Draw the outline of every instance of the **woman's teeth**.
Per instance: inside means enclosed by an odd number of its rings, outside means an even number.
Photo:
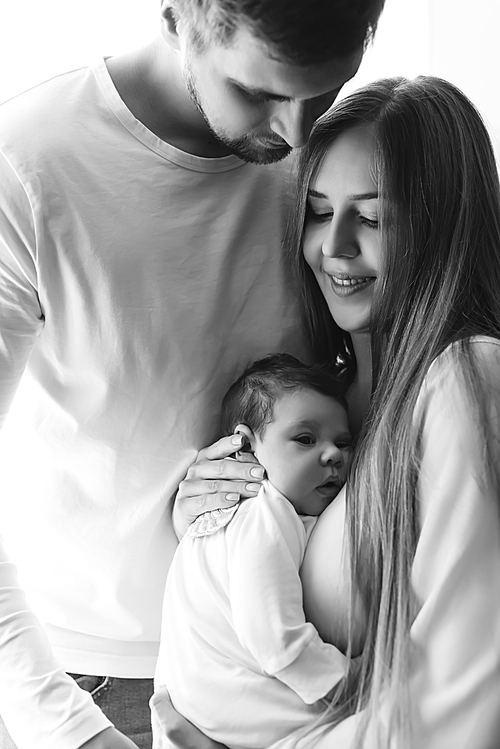
[[[333,275],[331,276],[333,281],[338,284],[344,286],[355,286],[360,284],[365,283],[373,279],[373,277],[358,277],[340,278]]]

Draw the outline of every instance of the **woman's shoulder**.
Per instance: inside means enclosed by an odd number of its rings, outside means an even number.
[[[500,339],[484,335],[477,335],[466,339],[459,340],[450,344],[431,364],[424,381],[424,385],[434,385],[445,382],[450,383],[450,378],[455,379],[459,372],[462,365],[468,358],[486,380],[496,382],[500,381]]]
[[[500,340],[490,336],[478,335],[471,338],[457,341],[449,345],[432,363],[423,381],[415,406],[414,423],[418,424],[422,418],[427,418],[430,413],[444,417],[456,423],[468,424],[475,411],[473,392],[477,397],[477,403],[481,403],[486,412],[496,419],[499,415],[500,393]]]

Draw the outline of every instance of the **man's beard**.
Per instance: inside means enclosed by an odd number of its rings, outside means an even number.
[[[183,77],[188,91],[194,104],[204,120],[212,136],[220,143],[245,162],[262,165],[274,163],[281,161],[289,155],[292,149],[288,144],[281,147],[266,147],[248,134],[236,139],[230,139],[223,130],[215,130],[204,109],[191,71],[188,66],[183,72]]]

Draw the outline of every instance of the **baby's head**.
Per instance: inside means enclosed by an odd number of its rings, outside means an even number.
[[[346,479],[352,444],[347,415],[347,406],[342,388],[334,376],[319,366],[306,366],[290,355],[279,354],[266,357],[250,366],[228,390],[222,403],[222,426],[224,434],[241,433],[247,437],[249,447],[266,471],[268,479],[292,504],[299,514],[319,515],[339,492]]]

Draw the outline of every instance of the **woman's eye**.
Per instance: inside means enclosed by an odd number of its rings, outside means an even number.
[[[296,437],[295,436],[295,441],[303,445],[311,445],[315,443],[315,438],[311,435],[300,435]]]
[[[374,229],[378,229],[379,225],[378,219],[372,219],[364,216],[360,216],[360,220],[362,224],[370,228]]]
[[[308,203],[306,214],[306,219],[311,222],[322,223],[328,222],[332,219],[333,215],[333,211],[320,211],[314,210]]]

